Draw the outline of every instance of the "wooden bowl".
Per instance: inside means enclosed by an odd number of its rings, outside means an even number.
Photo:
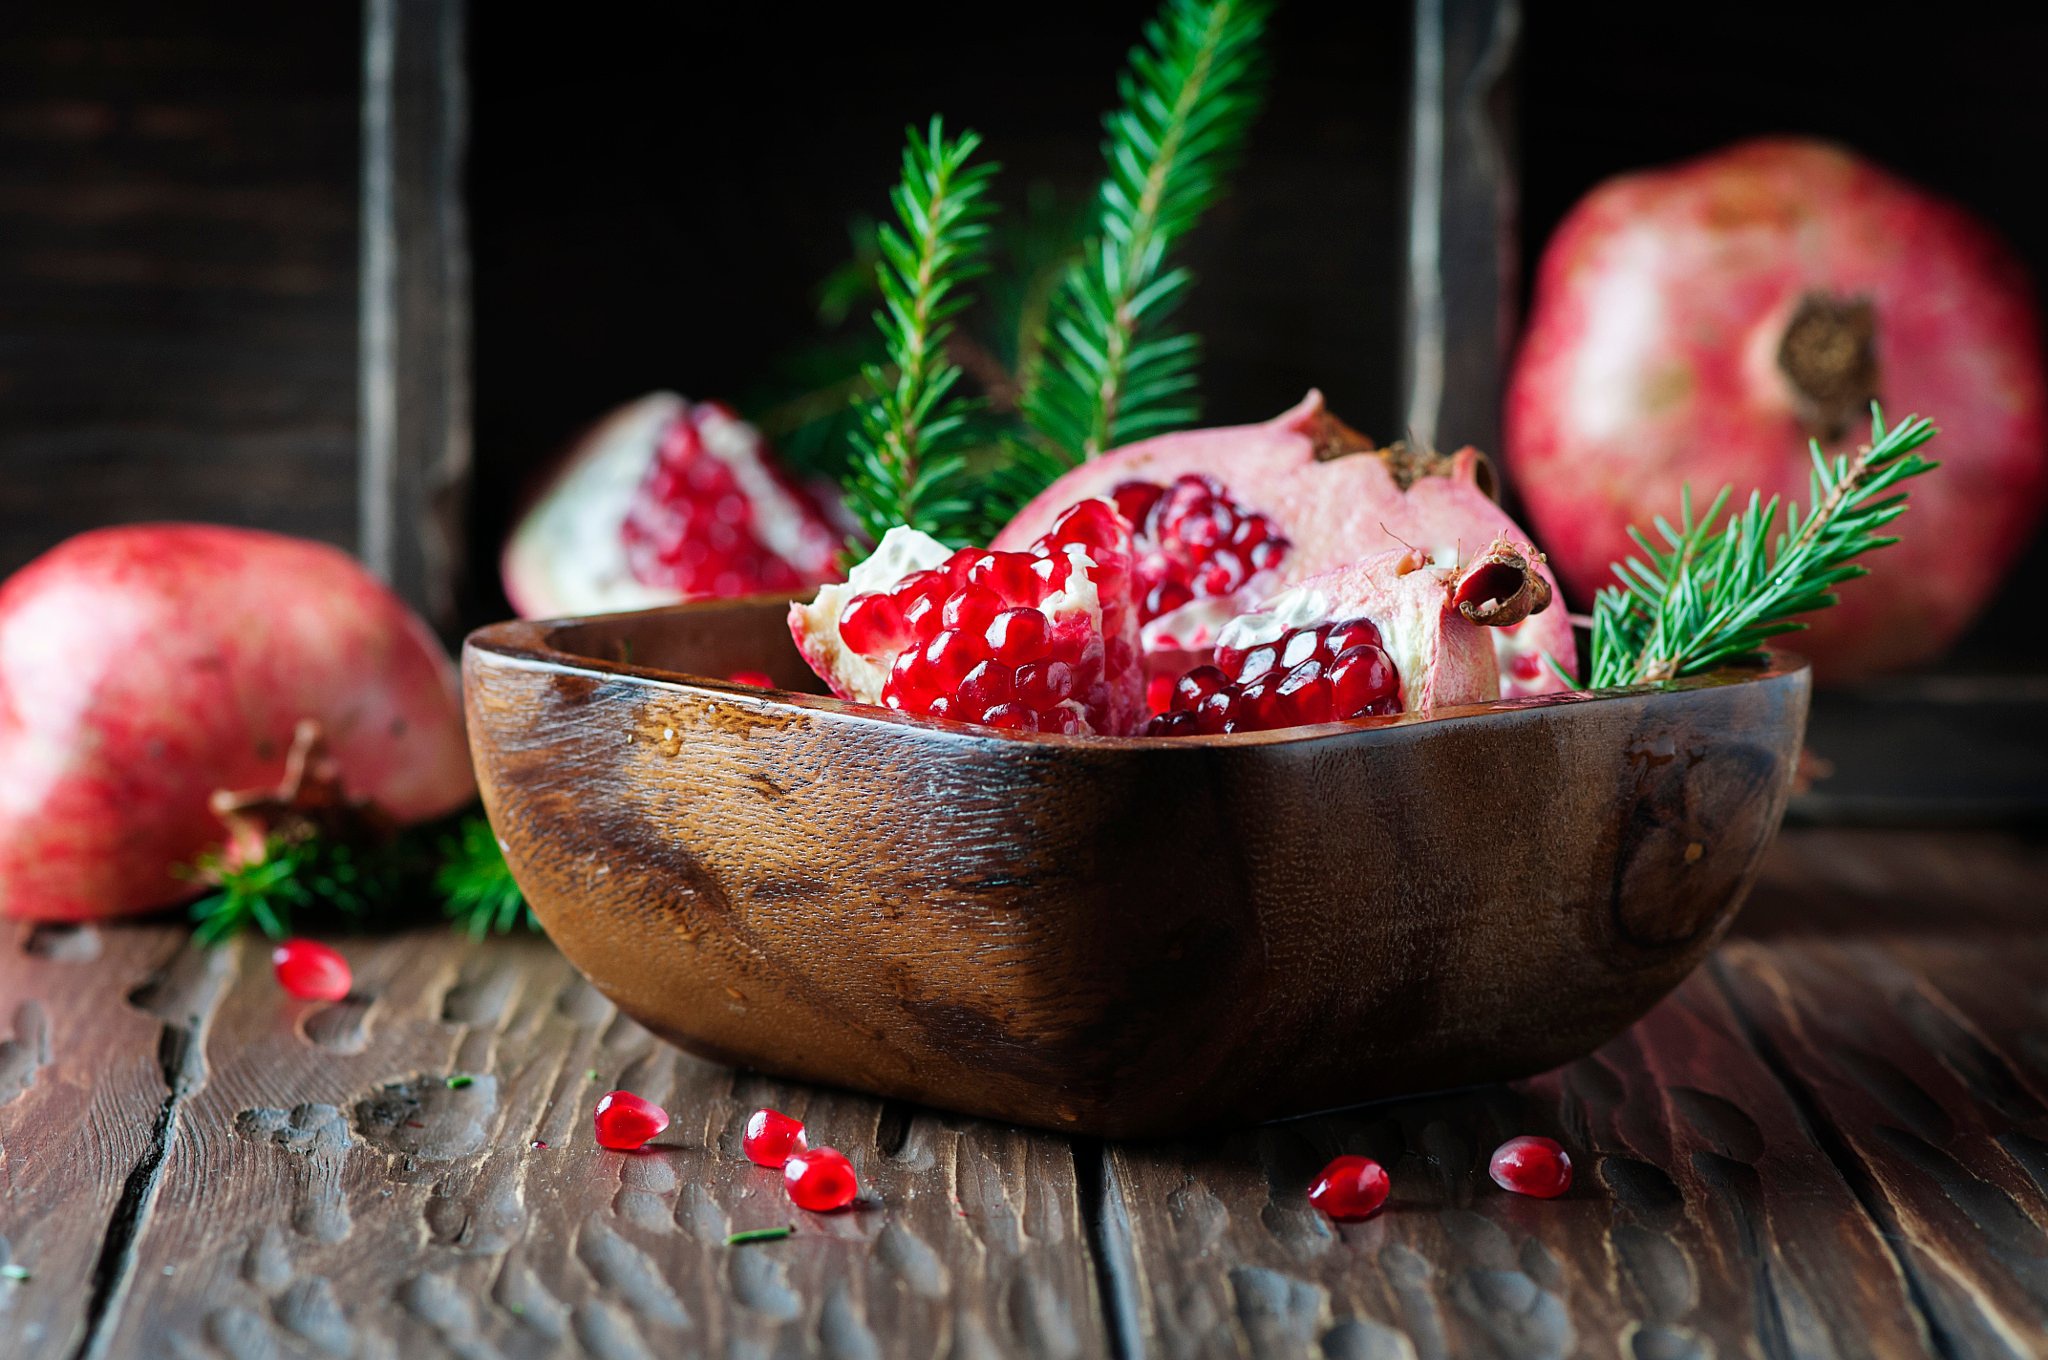
[[[1717,940],[1745,895],[1785,808],[1807,709],[1809,675],[1796,661],[1649,689],[1500,702],[1421,721],[1399,718],[1274,733],[1166,740],[996,736],[824,697],[788,639],[782,600],[753,599],[575,621],[502,623],[472,634],[463,654],[469,725],[484,801],[519,882],[556,945],[627,1013],[685,1049],[722,1062],[1060,1130],[1133,1137],[1252,1122],[1535,1072],[1591,1051],[1673,989]],[[789,691],[754,691],[715,677],[764,670]]]

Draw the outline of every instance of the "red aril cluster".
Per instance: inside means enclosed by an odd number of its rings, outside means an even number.
[[[1540,1136],[1519,1136],[1506,1141],[1491,1156],[1488,1172],[1498,1185],[1511,1192],[1539,1198],[1553,1198],[1563,1195],[1571,1186],[1573,1171],[1569,1155],[1556,1140]]]
[[[771,463],[758,434],[719,402],[689,404],[663,431],[654,459],[631,502],[620,531],[629,571],[640,584],[671,589],[686,597],[726,597],[758,591],[790,591],[832,576],[838,536],[814,504]]]
[[[1129,606],[1131,538],[1128,526],[1107,502],[1091,499],[1071,508],[1026,552],[959,549],[938,566],[909,573],[885,591],[855,594],[836,619],[843,647],[887,670],[879,701],[905,712],[1017,730],[1074,734],[1125,731],[1128,720],[1110,682],[1137,664]]]
[[[596,1140],[603,1147],[615,1150],[637,1150],[667,1128],[670,1118],[663,1108],[631,1092],[615,1089],[599,1099],[593,1115]]]
[[[742,1141],[743,1154],[757,1165],[773,1168],[783,1168],[791,1155],[808,1150],[804,1127],[801,1121],[773,1109],[763,1108],[754,1112],[747,1121]]]
[[[786,1190],[792,1201],[800,1208],[813,1212],[829,1212],[849,1206],[858,1194],[857,1176],[849,1160],[835,1148],[823,1147],[791,1153],[783,1167]]]
[[[1178,678],[1168,698],[1169,708],[1150,719],[1144,734],[1168,736],[1277,729],[1401,711],[1400,677],[1383,647],[1379,630],[1369,619],[1357,618],[1296,628],[1249,648],[1223,645],[1216,649],[1216,664],[1195,667]]]
[[[1187,473],[1166,484],[1132,479],[1115,485],[1110,494],[1118,510],[1135,530],[1134,596],[1141,624],[1202,598],[1227,596],[1243,588],[1256,573],[1278,567],[1291,545],[1271,519],[1234,499],[1220,480],[1205,474]]]
[[[277,944],[272,953],[274,973],[279,984],[288,994],[303,1000],[337,1001],[346,998],[352,985],[352,972],[345,958],[330,946],[308,939],[290,939]]]
[[[1363,1220],[1376,1212],[1385,1204],[1390,1192],[1390,1179],[1381,1164],[1365,1156],[1345,1155],[1333,1159],[1323,1170],[1308,1192],[1309,1202],[1333,1220],[1342,1222]]]

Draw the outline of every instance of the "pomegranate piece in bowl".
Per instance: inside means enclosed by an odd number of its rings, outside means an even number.
[[[787,601],[764,597],[554,623],[512,622],[478,631],[464,650],[466,702],[481,791],[518,882],[559,948],[626,1012],[690,1051],[737,1065],[1055,1129],[1115,1136],[1162,1135],[1533,1073],[1593,1050],[1674,988],[1718,939],[1745,893],[1784,809],[1803,728],[1808,675],[1794,660],[1637,689],[1452,704],[1353,724],[1161,738],[1013,733],[830,695],[793,646]],[[1514,572],[1475,575],[1452,607],[1499,619],[1521,606]],[[723,678],[761,669],[785,688],[764,692]],[[859,683],[886,685],[892,662]]]
[[[1144,647],[1153,671],[1170,677],[1207,659],[1223,626],[1285,587],[1398,548],[1417,551],[1439,566],[1453,566],[1498,537],[1528,543],[1532,538],[1493,500],[1491,465],[1471,447],[1448,454],[1376,445],[1332,415],[1313,390],[1296,407],[1265,423],[1177,432],[1134,443],[1080,465],[1028,504],[993,540],[992,547],[1015,550],[1043,534],[1057,516],[1084,498],[1109,497],[1134,526],[1134,589]],[[1547,653],[1567,674],[1576,670],[1575,642],[1564,610],[1558,609],[1519,626],[1501,626],[1491,636],[1504,696],[1553,692],[1566,687],[1544,660]],[[1537,556],[1534,570],[1554,589],[1549,567]]]

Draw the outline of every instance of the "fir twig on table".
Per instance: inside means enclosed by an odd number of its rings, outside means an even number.
[[[1914,416],[1888,431],[1879,407],[1873,402],[1871,443],[1852,457],[1829,458],[1814,441],[1807,512],[1795,502],[1785,507],[1785,528],[1775,533],[1780,505],[1753,492],[1743,510],[1722,521],[1731,493],[1724,488],[1703,515],[1695,516],[1689,488],[1682,493],[1678,526],[1660,517],[1654,523],[1662,548],[1638,528],[1629,529],[1643,555],[1614,565],[1617,583],[1598,592],[1592,610],[1590,682],[1594,688],[1666,681],[1728,664],[1760,660],[1767,640],[1808,626],[1795,617],[1835,603],[1834,588],[1869,571],[1854,559],[1898,541],[1878,532],[1904,512],[1908,498],[1899,485],[1938,466],[1914,452],[1937,433],[1928,421]]]
[[[1270,7],[1266,0],[1169,0],[1120,78],[1121,107],[1106,118],[1108,173],[1098,193],[1093,234],[1053,298],[1045,342],[1027,372],[1021,409],[1036,438],[1012,448],[1013,499],[1032,494],[1060,472],[1121,443],[1189,423],[1199,414],[1193,390],[1200,343],[1192,333],[1167,333],[1162,325],[1185,298],[1192,280],[1186,268],[1168,266],[1171,251],[1219,197],[1261,101],[1265,77],[1260,45]]]
[[[877,540],[893,525],[911,525],[942,538],[959,539],[975,508],[966,484],[966,451],[976,442],[971,420],[977,404],[956,390],[962,371],[946,357],[955,316],[972,301],[961,286],[985,270],[989,182],[997,167],[971,163],[981,139],[971,131],[949,140],[936,116],[922,135],[912,130],[904,153],[901,179],[891,196],[896,222],[878,227],[880,308],[875,314],[888,359],[864,367],[866,390],[859,409],[849,501],[863,528]]]

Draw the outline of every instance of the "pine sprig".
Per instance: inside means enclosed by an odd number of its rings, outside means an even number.
[[[897,222],[878,227],[880,308],[874,315],[887,351],[887,362],[863,367],[866,391],[860,398],[850,502],[863,527],[877,540],[893,525],[908,524],[943,538],[957,538],[975,508],[967,486],[965,453],[976,442],[971,420],[978,403],[955,391],[961,372],[945,357],[954,317],[972,301],[960,286],[985,270],[989,183],[997,167],[970,163],[981,139],[971,131],[949,140],[936,116],[923,135],[911,129],[902,162],[902,178],[890,197]]]
[[[1618,583],[1599,591],[1592,610],[1591,685],[1596,688],[1666,681],[1731,663],[1756,660],[1768,639],[1807,627],[1794,617],[1835,603],[1834,588],[1869,571],[1854,559],[1898,541],[1879,532],[1907,509],[1901,483],[1938,466],[1913,452],[1935,437],[1934,426],[1916,416],[1887,431],[1880,408],[1873,402],[1871,443],[1853,457],[1827,457],[1816,442],[1809,443],[1813,466],[1807,512],[1796,501],[1785,506],[1785,527],[1777,532],[1779,501],[1752,493],[1745,509],[1721,522],[1731,493],[1724,487],[1703,516],[1694,516],[1689,488],[1682,494],[1679,525],[1656,519],[1663,548],[1635,527],[1629,532],[1644,554],[1614,565]]]
[[[446,916],[474,939],[490,933],[506,934],[521,924],[537,930],[537,923],[504,858],[501,847],[488,821],[478,816],[464,819],[454,832],[439,838],[440,864],[433,879]]]
[[[410,829],[382,842],[360,844],[320,834],[270,838],[260,860],[233,864],[217,851],[201,856],[186,875],[214,888],[189,909],[201,943],[214,944],[251,929],[275,940],[306,930],[362,930],[395,922],[417,903],[438,895],[444,915],[472,936],[538,926],[512,878],[486,819],[474,813]]]
[[[1194,334],[1166,332],[1162,325],[1184,299],[1193,278],[1184,267],[1168,267],[1170,252],[1223,192],[1225,175],[1236,160],[1264,91],[1264,68],[1260,45],[1270,7],[1268,0],[1170,0],[1148,27],[1118,85],[1123,105],[1105,119],[1108,173],[1099,190],[1092,237],[1054,296],[1045,346],[1027,373],[1021,411],[1037,438],[1012,450],[1019,494],[1033,491],[1066,469],[1121,443],[1191,422],[1199,413],[1194,391],[1199,342]]]

